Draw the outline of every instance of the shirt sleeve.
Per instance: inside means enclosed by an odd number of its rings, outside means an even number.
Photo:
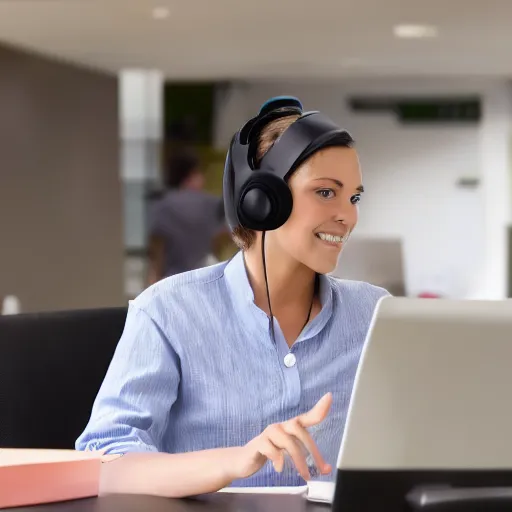
[[[172,405],[176,400],[180,378],[178,357],[164,333],[145,311],[130,303],[125,327],[104,380],[94,403],[90,419],[84,431],[76,441],[76,450],[103,450],[105,454],[117,454],[136,451],[164,451],[164,436]]]

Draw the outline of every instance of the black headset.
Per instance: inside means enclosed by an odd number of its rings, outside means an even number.
[[[301,102],[296,97],[280,96],[271,99],[264,103],[258,114],[247,122],[233,137],[226,158],[223,181],[223,192],[225,212],[228,223],[232,230],[239,226],[258,231],[268,231],[277,229],[285,223],[291,214],[293,204],[292,195],[287,183],[289,176],[306,160],[315,152],[329,146],[349,146],[352,141],[351,135],[318,111],[304,112]],[[274,119],[295,115],[301,116],[289,126],[268,151],[257,167],[255,159],[260,131]]]

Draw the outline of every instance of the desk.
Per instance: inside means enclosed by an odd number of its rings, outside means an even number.
[[[169,499],[150,496],[132,495],[113,495],[73,501],[12,509],[5,509],[11,512],[330,512],[330,505],[311,503],[298,495],[266,494],[251,494],[215,493],[186,499]]]

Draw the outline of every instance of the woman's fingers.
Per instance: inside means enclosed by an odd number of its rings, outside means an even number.
[[[303,445],[305,449],[313,458],[315,465],[322,474],[329,474],[331,471],[331,466],[326,463],[313,439],[308,431],[299,424],[298,420],[294,419],[283,424],[283,428],[285,432],[295,437]],[[307,457],[307,452],[305,456]]]
[[[297,419],[301,426],[306,428],[314,426],[318,424],[324,420],[327,416],[329,412],[332,402],[332,394],[327,392],[315,405],[314,407],[307,412],[297,417]]]
[[[266,434],[271,443],[278,448],[287,452],[291,458],[299,474],[306,480],[310,480],[310,475],[306,461],[305,455],[295,437],[285,432],[282,426],[277,424],[268,428]]]
[[[282,450],[276,447],[268,437],[263,437],[260,442],[258,449],[261,454],[271,461],[276,472],[282,472],[284,468],[284,454]]]
[[[327,393],[307,412],[284,423],[269,425],[261,435],[254,439],[248,446],[252,445],[261,456],[271,461],[277,472],[283,472],[285,460],[284,452],[288,453],[298,472],[306,481],[311,478],[306,458],[312,458],[318,470],[323,474],[328,474],[331,470],[331,466],[326,463],[314,441],[306,428],[317,425],[327,417],[332,403],[332,393]],[[253,464],[261,466],[261,461]]]

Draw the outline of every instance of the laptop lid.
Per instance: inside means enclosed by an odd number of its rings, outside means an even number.
[[[418,299],[389,297],[381,299],[376,309],[358,367],[339,455],[334,510],[350,509],[355,512],[386,506],[403,511],[404,499],[419,489],[471,486],[475,487],[512,485],[512,301],[466,301]]]

